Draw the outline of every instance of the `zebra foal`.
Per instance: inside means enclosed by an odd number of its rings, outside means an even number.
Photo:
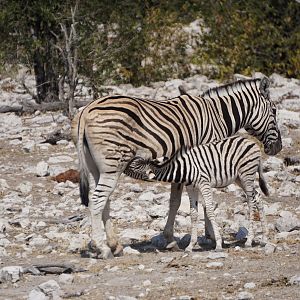
[[[189,187],[196,195],[190,198],[191,216],[192,225],[191,242],[187,250],[191,250],[197,243],[197,233],[198,213],[193,199],[198,199],[198,203],[201,202],[206,211],[207,217],[211,223],[216,242],[216,250],[222,250],[222,241],[219,229],[215,219],[212,197],[212,187],[218,188],[227,186],[234,182],[238,183],[242,188],[246,194],[249,210],[249,223],[248,236],[245,246],[251,246],[254,236],[253,226],[255,205],[257,205],[259,210],[262,224],[263,236],[264,242],[266,238],[266,227],[264,217],[263,207],[256,193],[255,186],[256,173],[258,172],[259,176],[259,184],[262,191],[266,196],[269,195],[268,189],[262,173],[261,154],[259,146],[254,142],[244,137],[236,135],[222,140],[189,148],[183,147],[169,159],[160,163],[161,159],[155,160],[146,160],[138,157],[133,160],[130,165],[133,168],[143,177],[147,175],[149,179],[175,183],[183,183]],[[197,190],[201,191],[204,199],[200,198]]]

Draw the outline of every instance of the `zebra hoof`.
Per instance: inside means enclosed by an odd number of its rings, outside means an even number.
[[[114,255],[115,256],[119,256],[117,257],[122,256],[123,256],[123,246],[121,244],[117,244],[117,245],[113,253]]]
[[[252,241],[248,241],[250,242],[246,241],[245,246],[245,248],[251,248],[252,246]]]
[[[223,247],[214,249],[214,252],[223,252],[225,250],[222,248]]]
[[[167,250],[174,251],[181,251],[176,241],[173,241],[167,245],[166,248]]]
[[[101,259],[105,260],[109,259],[113,259],[114,257],[114,256],[111,251],[110,249],[106,249],[102,251],[100,257]]]
[[[189,246],[185,248],[184,252],[189,253],[191,253],[193,251],[193,247],[191,246]]]

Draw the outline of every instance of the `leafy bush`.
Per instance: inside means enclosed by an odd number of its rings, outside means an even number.
[[[294,0],[271,0],[265,1],[255,0],[245,1],[247,0],[235,1],[228,0],[214,1],[201,1],[199,8],[206,28],[209,28],[205,32],[202,38],[202,43],[194,59],[200,65],[210,64],[218,66],[217,76],[223,78],[229,75],[237,72],[249,75],[253,70],[262,72],[266,74],[277,72],[289,77],[300,77],[300,4]]]

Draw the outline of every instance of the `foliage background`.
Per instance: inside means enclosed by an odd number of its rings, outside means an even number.
[[[204,0],[167,0],[163,1],[153,0],[96,0],[78,0],[78,9],[76,15],[76,24],[77,37],[73,45],[78,51],[78,74],[86,79],[96,92],[103,83],[129,83],[139,85],[171,78],[181,78],[200,73],[216,78],[227,79],[234,73],[248,75],[255,71],[261,71],[267,75],[276,72],[288,77],[300,78],[300,0],[238,0]],[[45,87],[45,95],[40,95],[40,101],[53,101],[58,98],[58,81],[64,74],[65,63],[58,49],[63,47],[64,41],[61,24],[71,28],[71,8],[75,6],[75,1],[43,0],[0,0],[0,72],[4,72],[19,64],[25,65],[35,73],[38,86]],[[196,20],[201,20],[198,32],[191,32],[188,25]]]

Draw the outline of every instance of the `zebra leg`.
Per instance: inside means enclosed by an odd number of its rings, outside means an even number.
[[[181,198],[183,186],[182,184],[171,183],[171,192],[169,206],[169,212],[167,222],[164,229],[163,234],[166,239],[168,244],[167,247],[168,249],[179,250],[178,246],[175,240],[174,239],[174,226],[175,218],[181,202]]]
[[[113,258],[111,250],[108,246],[105,241],[104,223],[103,221],[104,209],[109,198],[116,185],[118,179],[120,175],[119,171],[114,173],[104,173],[100,174],[99,182],[98,183],[93,194],[89,204],[90,214],[91,212],[92,234],[92,240],[97,248],[101,251],[101,257],[104,259]],[[107,211],[109,208],[107,206]],[[106,214],[109,215],[109,213]],[[107,224],[107,218],[106,221]]]
[[[196,189],[189,186],[187,189],[189,197],[190,203],[190,207],[191,227],[191,239],[190,243],[186,249],[184,250],[191,253],[193,249],[197,248],[198,242],[198,230],[197,226],[199,221],[199,216],[198,212],[199,204],[199,191]]]
[[[261,245],[264,245],[268,243],[268,229],[267,227],[265,214],[263,202],[261,196],[261,195],[258,191],[255,197],[255,203],[257,208],[259,212],[260,222],[261,222],[262,234]]]
[[[204,211],[205,227],[205,236],[206,238],[210,238],[211,240],[215,240],[214,232],[212,226],[212,225],[210,221],[207,216],[206,208],[205,206],[203,207]]]
[[[110,208],[110,200],[108,199],[104,208],[103,213],[103,217],[104,225],[106,232],[106,234],[107,242],[109,246],[114,252],[114,254],[118,254],[122,251],[122,247],[118,241],[117,237],[114,230],[109,214]],[[98,182],[99,182],[100,174],[98,169],[93,159],[89,150],[89,148],[87,148],[85,154],[86,164],[87,162],[88,167],[94,178],[95,182],[95,186],[97,186]]]
[[[252,188],[253,185],[251,185],[251,190],[247,190],[245,191],[247,196],[248,207],[249,213],[248,211],[249,217],[249,222],[248,235],[247,240],[245,244],[245,247],[251,247],[254,237],[254,231],[253,227],[254,221],[255,200],[255,196],[256,192],[255,189]]]
[[[204,199],[204,204],[206,211],[208,220],[211,222],[212,227],[214,235],[216,242],[216,251],[221,251],[222,249],[222,239],[220,234],[219,227],[215,219],[214,208],[212,201],[212,191],[209,182],[201,182],[200,185],[200,189]]]
[[[107,243],[110,248],[113,252],[114,255],[118,255],[123,252],[123,247],[119,242],[117,236],[115,232],[115,229],[112,222],[109,214],[110,210],[110,199],[107,200],[109,201],[107,201],[103,211],[103,220],[106,233]]]

